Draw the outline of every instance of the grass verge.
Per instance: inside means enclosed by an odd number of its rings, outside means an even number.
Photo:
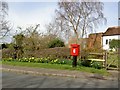
[[[19,66],[31,67],[42,68],[48,68],[55,69],[68,70],[74,70],[86,72],[93,73],[95,73],[103,75],[108,75],[110,74],[106,71],[108,70],[102,69],[97,69],[89,67],[79,66],[78,66],[75,68],[72,67],[72,65],[66,65],[60,64],[56,64],[42,63],[38,63],[28,62],[30,63],[26,62],[20,62],[10,61],[12,62],[6,61],[2,61],[2,64],[6,65]]]

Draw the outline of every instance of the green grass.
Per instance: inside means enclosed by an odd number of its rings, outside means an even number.
[[[2,64],[16,66],[23,66],[28,67],[32,67],[36,68],[34,67],[39,68],[48,68],[55,69],[68,70],[76,70],[86,72],[92,73],[96,73],[104,75],[109,75],[107,71],[104,69],[97,69],[89,67],[78,66],[75,68],[72,67],[72,65],[66,65],[60,64],[56,64],[42,63],[38,63],[28,62],[30,63],[26,62],[21,62],[9,61],[11,62],[7,61],[2,61]]]

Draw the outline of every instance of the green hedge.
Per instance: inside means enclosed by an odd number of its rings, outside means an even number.
[[[55,38],[55,39],[48,43],[48,47],[50,48],[59,47],[64,47],[65,45],[63,41],[57,38]]]
[[[50,57],[51,59],[55,59],[59,58],[64,59],[70,59],[71,55],[70,57],[70,49],[65,47],[54,47],[56,48],[52,48],[40,50],[35,50],[34,52],[29,50],[24,52],[23,55],[23,57],[29,58],[32,57],[39,58],[43,58]],[[13,58],[14,56],[14,52],[16,51],[8,49],[4,49],[3,51],[2,49],[2,58]]]

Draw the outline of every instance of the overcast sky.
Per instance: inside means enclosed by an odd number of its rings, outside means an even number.
[[[22,27],[26,27],[30,25],[40,24],[40,27],[43,32],[44,30],[45,24],[47,24],[51,21],[54,16],[55,12],[55,10],[57,7],[57,3],[55,2],[10,2],[9,5],[9,20],[13,23],[14,27],[20,26]]]
[[[44,28],[46,24],[47,24],[51,21],[55,14],[55,9],[59,8],[57,6],[57,2],[37,2],[39,1],[35,2],[22,2],[18,0],[19,1],[15,0],[18,2],[16,2],[13,0],[11,0],[11,3],[9,0],[8,4],[9,6],[9,10],[8,14],[9,14],[8,18],[12,25],[14,30],[12,30],[12,33],[15,33],[15,30],[17,26],[23,27],[24,28],[30,25],[40,24],[40,29],[43,31],[41,32],[45,32],[45,28]],[[109,2],[106,0],[106,2],[104,2],[104,11],[103,11],[105,16],[107,19],[107,24],[99,27],[99,28],[95,30],[98,32],[105,32],[108,27],[117,26],[118,26],[118,3],[117,1],[119,0],[114,0],[117,2]],[[3,42],[10,42],[11,40],[12,39],[8,38]],[[54,1],[56,0],[52,0]]]

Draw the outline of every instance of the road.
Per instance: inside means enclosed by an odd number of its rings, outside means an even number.
[[[46,76],[38,75],[26,74],[11,72],[6,71],[2,72],[2,87],[5,88],[118,88],[118,81],[116,80],[104,80],[92,78],[85,78],[87,79],[79,78],[66,77],[54,76]]]

